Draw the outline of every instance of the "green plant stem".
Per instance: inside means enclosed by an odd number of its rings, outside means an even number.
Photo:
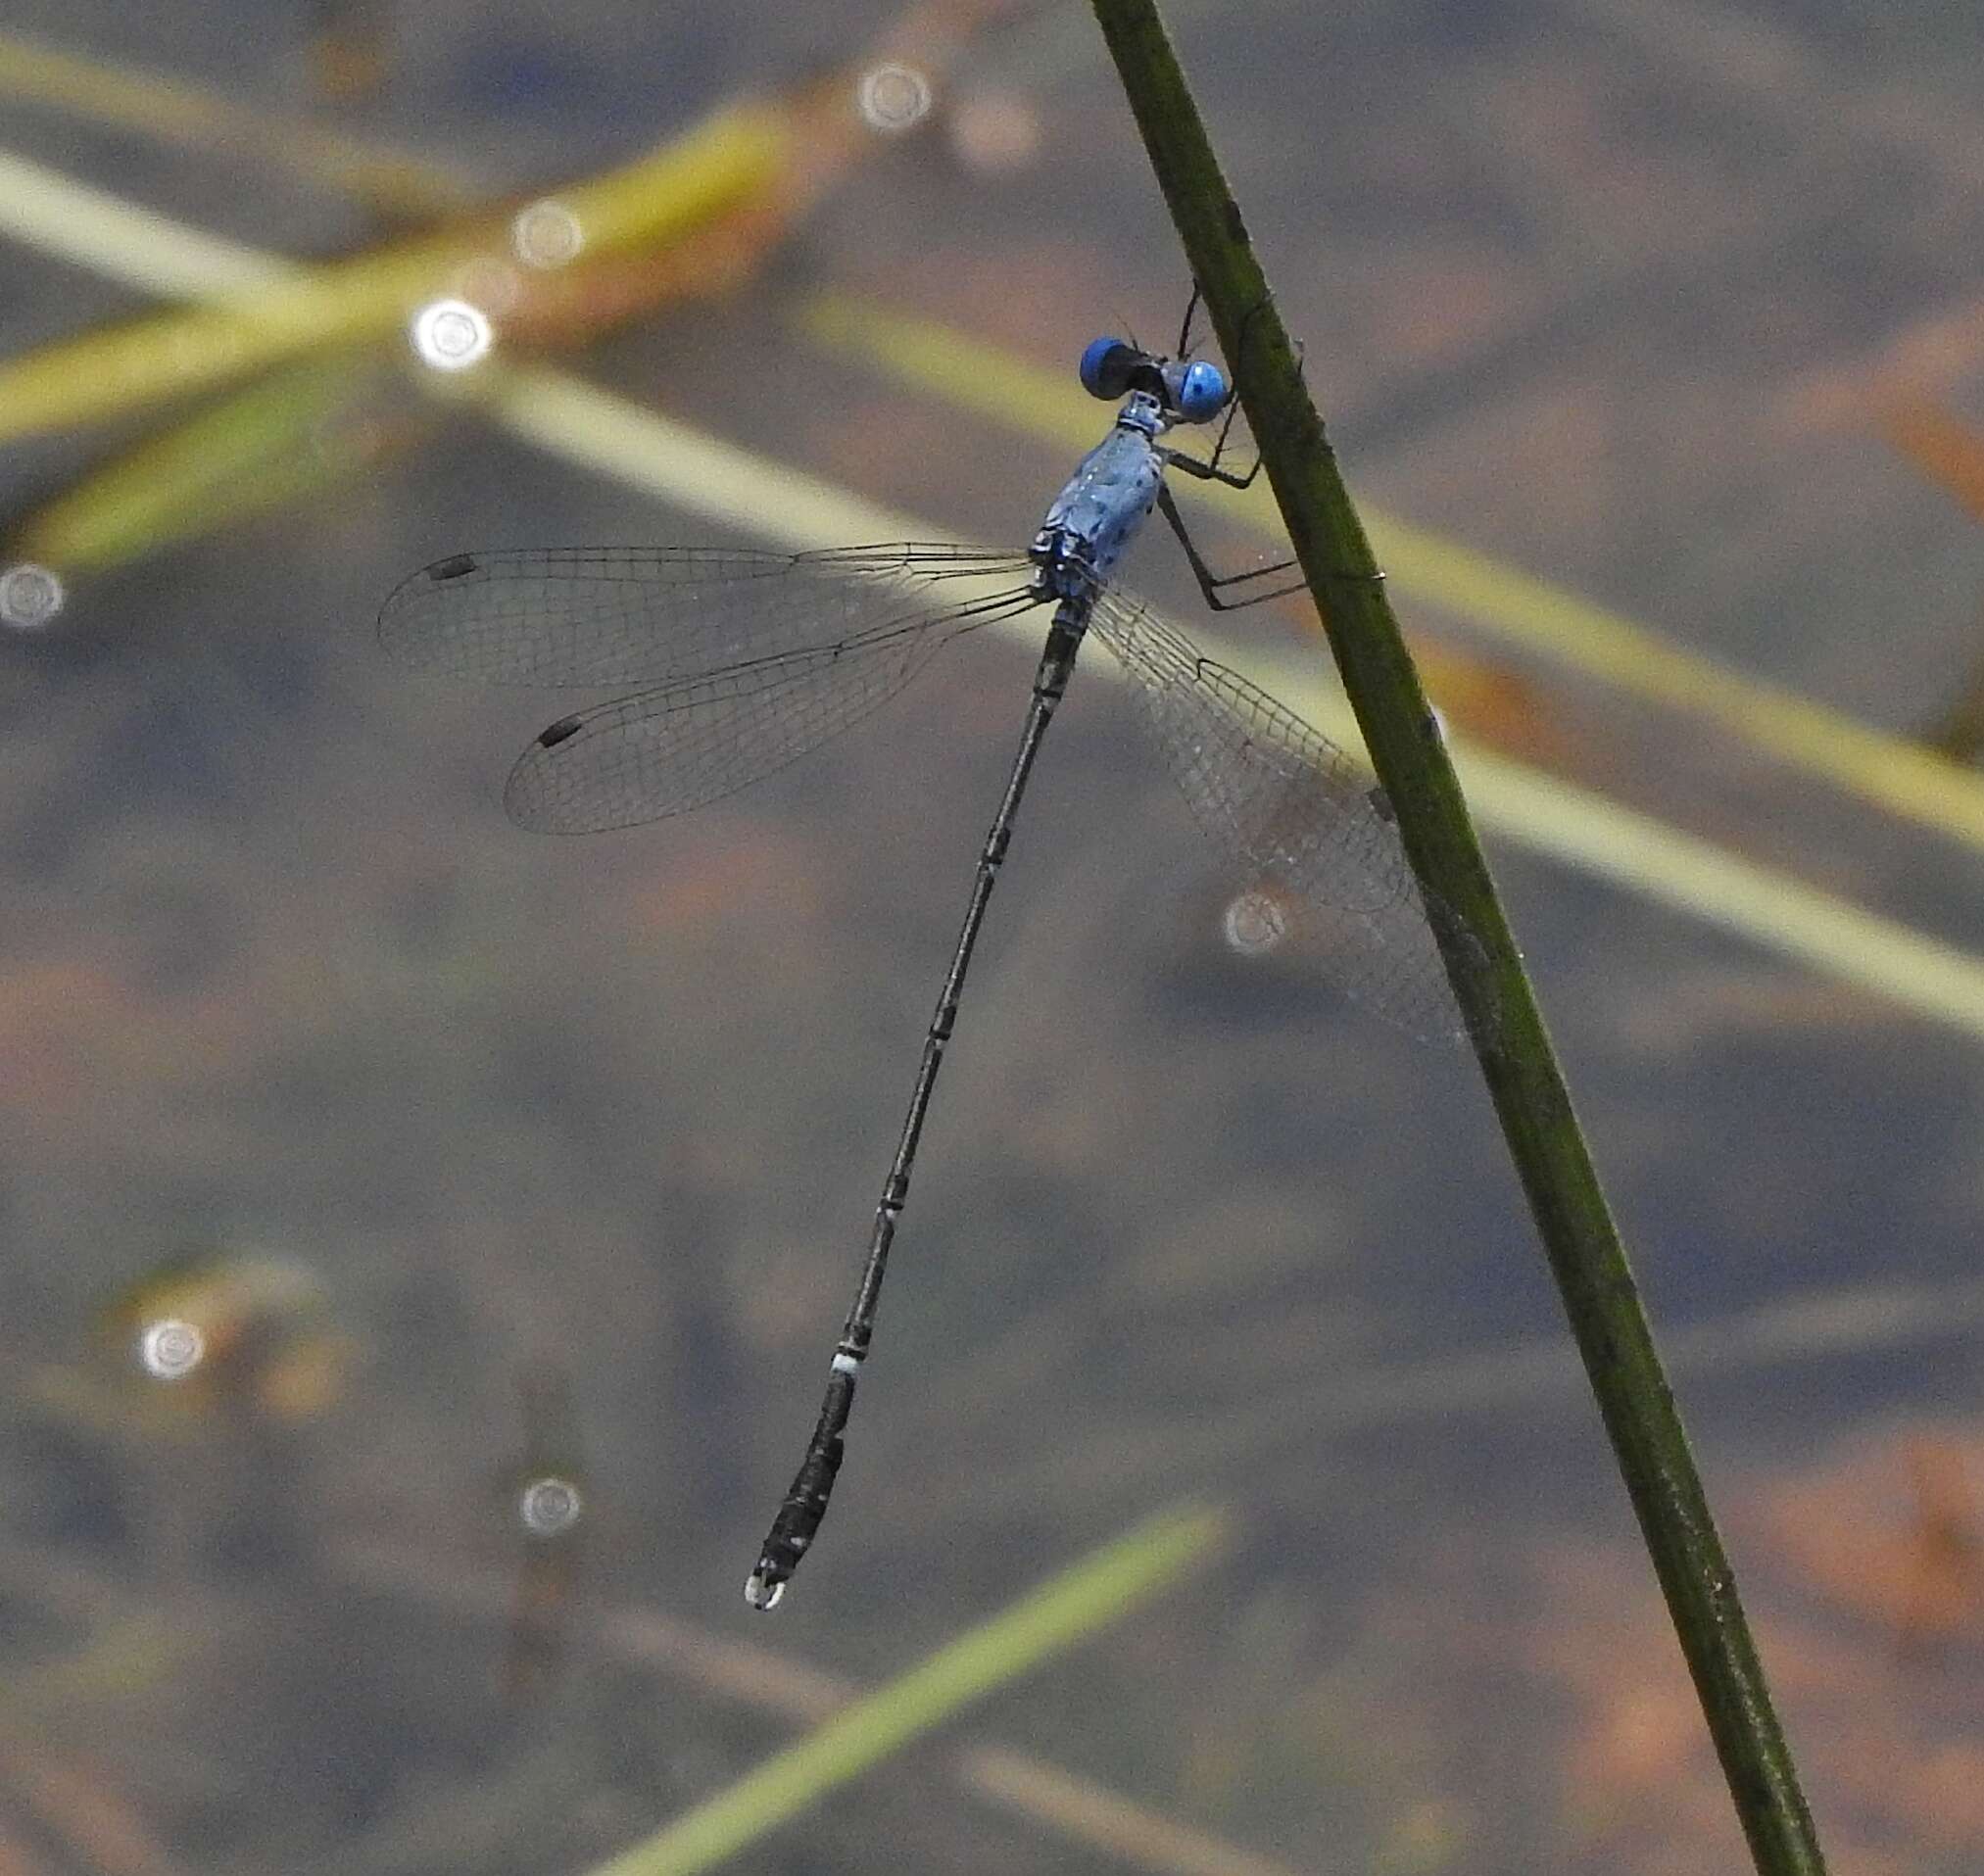
[[[1189,91],[1151,0],[1093,0],[1093,7],[1226,358],[1358,721],[1434,918],[1439,943],[1669,1607],[1756,1865],[1766,1876],[1815,1876],[1824,1868],[1816,1837],[1633,1277],[1443,744],[1385,596],[1382,579]]]

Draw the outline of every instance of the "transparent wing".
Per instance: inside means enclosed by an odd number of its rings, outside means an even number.
[[[690,810],[775,772],[864,717],[902,688],[941,646],[995,613],[944,605],[851,638],[700,674],[584,710],[551,725],[516,763],[505,788],[506,808],[518,825],[542,832],[582,833],[633,825]],[[1034,602],[1024,591],[1002,607],[1006,612]]]
[[[1342,989],[1365,1006],[1423,1040],[1460,1039],[1461,1021],[1413,873],[1382,796],[1342,749],[1238,674],[1201,654],[1189,640],[1118,592],[1101,593],[1089,629],[1115,655],[1133,682],[1135,698],[1197,824],[1254,885],[1298,909],[1304,924],[1324,941],[1327,968]]]
[[[463,553],[436,562],[405,581],[386,601],[377,627],[381,645],[401,662],[440,675],[508,684],[575,687],[674,681],[808,648],[825,647],[945,612],[967,612],[1025,579],[1031,569],[1024,558],[939,544],[895,543],[793,554],[743,550],[645,549],[526,550]]]

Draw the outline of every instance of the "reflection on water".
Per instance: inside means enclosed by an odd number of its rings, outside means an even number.
[[[441,370],[461,370],[479,361],[489,352],[494,338],[489,316],[479,307],[459,299],[436,301],[418,310],[410,325],[410,338],[413,351],[422,362]]]
[[[158,1378],[171,1380],[183,1378],[199,1365],[205,1353],[205,1338],[197,1326],[182,1321],[169,1319],[145,1325],[138,1339],[139,1359],[146,1372]]]
[[[30,562],[17,564],[0,572],[0,624],[22,631],[37,630],[49,624],[60,611],[65,599],[62,579],[48,568]]]

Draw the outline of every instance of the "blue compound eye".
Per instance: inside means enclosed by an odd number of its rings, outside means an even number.
[[[1196,423],[1207,421],[1219,413],[1229,400],[1229,389],[1226,377],[1220,368],[1208,361],[1200,361],[1187,365],[1178,383],[1176,406],[1185,421]]]
[[[1134,370],[1146,361],[1147,356],[1119,338],[1103,336],[1092,340],[1083,353],[1078,369],[1081,384],[1092,396],[1100,400],[1113,401],[1127,395]]]

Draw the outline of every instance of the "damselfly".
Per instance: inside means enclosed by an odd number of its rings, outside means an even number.
[[[1052,615],[1019,744],[926,1038],[904,1126],[882,1191],[857,1290],[834,1355],[819,1420],[745,1589],[753,1607],[773,1608],[819,1528],[844,1454],[844,1437],[915,1153],[977,938],[1034,760],[1086,636],[1114,654],[1193,817],[1254,887],[1319,936],[1324,967],[1351,997],[1420,1038],[1455,1037],[1461,1027],[1422,901],[1385,800],[1341,749],[1107,581],[1154,506],[1178,534],[1209,603],[1219,609],[1270,596],[1251,585],[1282,567],[1216,579],[1192,549],[1164,481],[1168,468],[1243,488],[1251,479],[1219,466],[1227,429],[1205,462],[1161,442],[1176,425],[1232,421],[1233,393],[1217,365],[1192,359],[1184,334],[1175,359],[1103,337],[1084,352],[1079,377],[1094,397],[1122,401],[1111,431],[1077,466],[1024,555],[905,543],[797,553],[680,549],[530,550],[455,554],[411,577],[384,604],[379,636],[395,656],[446,676],[543,686],[648,686],[552,723],[514,765],[504,794],[510,817],[525,828],[568,834],[627,826],[689,810],[767,776],[854,723],[900,690],[942,647],[993,621],[1047,607]]]

